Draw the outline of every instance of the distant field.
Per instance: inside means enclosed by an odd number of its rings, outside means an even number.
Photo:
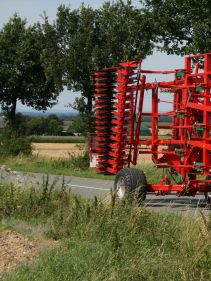
[[[83,143],[62,143],[56,142],[52,143],[48,142],[50,143],[32,143],[33,147],[33,155],[37,155],[41,157],[54,158],[69,158],[71,154],[72,155],[80,155],[84,153],[85,152]]]
[[[72,155],[76,156],[84,154],[85,150],[84,144],[66,143],[33,143],[33,155],[37,155],[40,157],[50,158],[57,159],[67,159]],[[138,155],[138,164],[146,164],[151,163],[151,154],[146,154],[142,155]]]
[[[151,128],[151,124],[153,123],[150,122],[142,122],[142,124],[150,128]],[[159,122],[159,125],[171,125],[171,123],[167,122]]]
[[[33,143],[84,143],[85,141],[84,137],[76,136],[35,136],[31,138],[31,139]]]
[[[71,120],[64,120],[63,123],[63,125],[68,126],[70,126],[71,125],[73,121]]]

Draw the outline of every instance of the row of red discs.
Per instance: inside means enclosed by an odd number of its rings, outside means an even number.
[[[128,65],[122,64],[117,68],[104,69],[101,71],[95,72],[93,76],[94,84],[94,103],[93,107],[94,111],[94,125],[93,150],[96,154],[97,168],[97,173],[110,174],[116,174],[127,162],[127,152],[126,148],[128,143],[128,138],[130,134],[130,129],[131,108],[133,101],[133,94],[129,87],[132,83],[132,77],[134,68]]]

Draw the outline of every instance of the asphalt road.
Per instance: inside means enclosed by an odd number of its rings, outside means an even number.
[[[86,198],[93,198],[94,196],[101,197],[109,196],[110,191],[113,187],[114,182],[111,180],[103,180],[95,179],[64,176],[49,175],[48,177],[45,175],[38,173],[32,173],[16,172],[1,170],[0,175],[1,181],[18,185],[25,187],[33,186],[38,188],[42,186],[48,181],[48,186],[54,185],[56,189],[57,188],[61,188],[63,183],[68,188],[70,188],[71,192],[79,195]],[[206,212],[211,213],[211,211],[206,204],[204,199],[204,195],[197,195],[195,198],[191,197],[178,197],[175,195],[161,196],[157,196],[153,194],[147,194],[147,198],[145,202],[146,206],[153,209],[157,211],[166,211],[166,209],[177,212],[186,212],[197,213],[202,210]]]

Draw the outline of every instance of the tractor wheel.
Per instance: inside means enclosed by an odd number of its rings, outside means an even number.
[[[205,199],[208,205],[210,205],[211,208],[211,192],[205,192],[204,195],[205,195]],[[211,176],[207,176],[206,178],[207,180],[211,180]]]
[[[146,177],[143,171],[141,170],[130,168],[122,168],[117,174],[115,179],[114,188],[116,194],[119,199],[123,199],[126,196],[134,192],[138,195],[136,197],[138,201],[139,202],[143,201],[146,199],[147,187],[147,182]]]

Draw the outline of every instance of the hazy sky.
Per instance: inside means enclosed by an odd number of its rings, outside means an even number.
[[[101,6],[104,0],[86,0],[82,1],[62,0],[0,0],[0,28],[2,28],[4,23],[6,23],[12,15],[16,12],[23,18],[26,18],[28,23],[33,23],[40,20],[43,13],[45,10],[50,21],[54,20],[56,16],[57,7],[62,4],[67,6],[69,5],[73,8],[78,8],[82,2],[93,7],[97,8]],[[183,67],[183,58],[176,56],[170,56],[156,52],[154,54],[146,59],[143,64],[144,68],[155,69],[173,69]],[[65,90],[60,96],[58,100],[58,104],[51,109],[51,111],[70,111],[70,108],[64,106],[73,101],[77,95],[76,93],[71,93]],[[30,109],[23,106],[19,105],[17,109],[27,111]],[[140,5],[138,0],[134,0],[133,3],[135,5]]]

